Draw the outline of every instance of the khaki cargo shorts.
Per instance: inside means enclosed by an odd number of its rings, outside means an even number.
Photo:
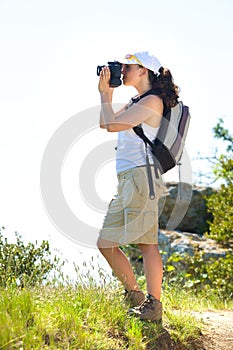
[[[149,187],[146,166],[132,168],[119,174],[118,175],[118,193],[111,201],[106,215],[104,221],[102,229],[100,231],[100,238],[108,241],[120,243],[120,245],[141,243],[148,244],[158,244],[158,202],[165,188],[162,181],[155,179],[153,166],[152,169],[153,181],[154,185],[155,199],[151,200],[149,197]]]

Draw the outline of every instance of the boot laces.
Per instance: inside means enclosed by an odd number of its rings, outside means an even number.
[[[152,301],[149,297],[146,297],[145,299],[139,307],[139,309],[140,311],[147,307],[149,305],[153,303],[153,299]]]

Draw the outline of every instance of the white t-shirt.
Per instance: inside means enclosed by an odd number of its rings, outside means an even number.
[[[142,166],[146,165],[146,154],[144,141],[135,133],[133,129],[130,129],[118,132],[118,139],[116,159],[116,168],[117,174],[121,172],[138,166]],[[149,140],[153,141],[157,134],[159,127],[154,128],[145,123],[141,123],[142,127],[145,134]],[[150,164],[153,164],[153,159],[151,154],[150,147],[148,147],[148,152]]]

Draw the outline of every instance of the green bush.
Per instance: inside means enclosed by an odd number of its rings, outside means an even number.
[[[184,288],[191,288],[196,291],[211,291],[223,298],[230,299],[233,297],[233,276],[232,272],[233,262],[233,252],[230,251],[224,256],[216,258],[212,257],[207,258],[203,252],[196,250],[193,256],[186,254],[175,253],[169,258],[166,266],[165,267],[165,279],[170,283],[178,284]]]
[[[2,231],[0,228],[0,286],[5,287],[11,285],[17,285],[21,287],[29,286],[34,286],[42,283],[47,278],[50,273],[58,264],[58,260],[56,256],[52,260],[48,241],[43,240],[40,246],[33,243],[24,244],[21,236],[17,232],[15,233],[16,243],[9,243],[7,238],[2,235]]]
[[[215,240],[219,243],[229,246],[233,243],[233,183],[226,185],[223,184],[219,190],[219,191],[211,195],[207,200],[207,204],[208,210],[213,216],[213,220],[209,224],[209,231],[206,236]]]

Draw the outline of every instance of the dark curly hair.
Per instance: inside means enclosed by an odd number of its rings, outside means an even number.
[[[163,101],[165,110],[168,110],[173,107],[178,103],[179,94],[179,87],[174,84],[172,75],[170,71],[171,70],[165,69],[167,68],[160,67],[159,72],[159,74],[155,74],[152,70],[148,70],[148,77],[153,89],[159,97],[161,97]]]

